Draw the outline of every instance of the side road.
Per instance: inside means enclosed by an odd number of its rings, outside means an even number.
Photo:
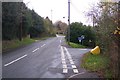
[[[92,49],[84,48],[72,48],[68,45],[66,43],[64,39],[62,43],[61,44],[61,45],[66,47],[74,60],[73,60],[75,63],[78,69],[79,73],[76,74],[66,75],[68,78],[68,80],[72,78],[99,78],[98,74],[94,72],[90,72],[86,70],[83,68],[81,68],[81,62],[83,55],[91,50]]]

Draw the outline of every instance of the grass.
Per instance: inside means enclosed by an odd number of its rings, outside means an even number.
[[[108,69],[109,65],[109,58],[100,54],[101,55],[93,55],[89,52],[87,53],[83,56],[81,67],[86,69],[90,71],[101,72],[102,70],[102,76],[104,76],[106,78],[111,78],[112,74],[111,73]]]
[[[32,43],[36,41],[34,39],[26,38],[25,38],[21,41],[17,40],[19,39],[8,41],[2,41],[2,51],[4,52],[8,51],[12,49],[14,49],[18,47],[27,45]]]
[[[70,42],[69,46],[71,46],[73,48],[87,48],[84,46],[76,43]]]

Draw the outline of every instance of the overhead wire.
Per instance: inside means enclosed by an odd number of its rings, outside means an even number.
[[[72,0],[71,1],[71,5],[75,10],[79,15],[81,12],[75,5]]]

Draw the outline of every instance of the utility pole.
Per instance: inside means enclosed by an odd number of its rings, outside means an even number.
[[[70,44],[70,0],[68,0],[68,33],[67,31],[68,35],[68,44]]]

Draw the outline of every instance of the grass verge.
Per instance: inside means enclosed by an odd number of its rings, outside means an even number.
[[[93,55],[89,52],[87,53],[83,56],[82,61],[81,67],[86,69],[90,71],[97,72],[100,74],[98,75],[106,78],[111,78],[112,76],[111,71],[109,69],[109,62],[110,62],[109,58],[100,54],[101,55]]]
[[[36,41],[33,39],[28,38],[24,38],[22,41],[17,40],[19,39],[15,40],[7,41],[2,41],[2,52],[6,52],[10,50],[14,49],[18,47],[27,45],[32,43]]]
[[[76,43],[70,42],[69,46],[71,46],[73,48],[87,48],[84,46]]]

